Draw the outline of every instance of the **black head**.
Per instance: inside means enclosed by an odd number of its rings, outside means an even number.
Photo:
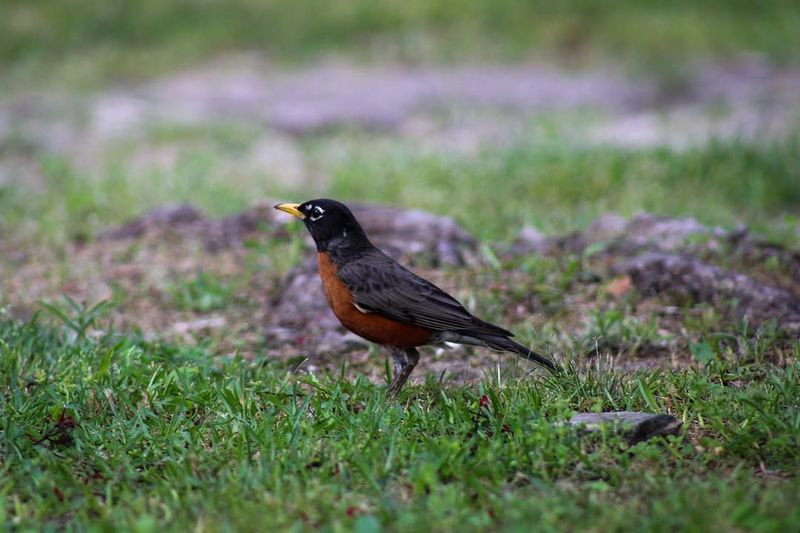
[[[316,244],[318,251],[328,251],[333,243],[338,247],[357,247],[365,244],[371,246],[363,230],[348,207],[340,202],[329,199],[315,199],[299,204],[284,203],[276,205],[275,209],[283,211],[301,219],[309,231]]]

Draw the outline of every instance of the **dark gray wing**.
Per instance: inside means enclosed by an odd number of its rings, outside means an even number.
[[[350,261],[339,268],[338,275],[353,293],[357,305],[365,310],[376,313],[401,322],[422,326],[436,331],[455,330],[468,330],[472,332],[506,336],[512,335],[507,330],[485,322],[470,314],[458,301],[430,282],[416,275],[378,250],[354,261]]]

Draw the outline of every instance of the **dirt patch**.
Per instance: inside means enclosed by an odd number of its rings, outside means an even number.
[[[535,340],[535,349],[580,363],[627,369],[662,367],[673,368],[694,364],[689,345],[699,341],[705,328],[726,331],[726,320],[749,319],[753,327],[772,320],[778,332],[797,336],[800,302],[796,273],[799,264],[797,253],[760,240],[742,228],[732,232],[706,227],[690,219],[666,219],[643,214],[628,221],[612,215],[601,217],[586,232],[554,237],[535,235],[528,228],[505,255],[506,264],[517,265],[535,256],[543,263],[535,270],[499,270],[481,259],[477,241],[449,219],[428,213],[357,204],[353,208],[376,244],[456,296],[477,313],[507,326],[525,327]],[[31,249],[22,252],[6,239],[2,243],[3,302],[16,317],[31,316],[39,299],[56,302],[63,293],[89,306],[104,299],[116,303],[109,317],[119,331],[138,331],[150,338],[210,343],[218,354],[268,355],[304,371],[339,371],[342,365],[380,381],[384,376],[383,354],[342,328],[328,308],[319,283],[311,245],[265,202],[241,213],[221,219],[210,219],[191,205],[161,206],[86,243],[72,243],[62,250]],[[527,374],[532,368],[513,356],[462,347],[450,350],[425,349],[416,381],[427,375],[450,382],[471,382]],[[764,257],[777,258],[766,271],[760,268]],[[715,319],[714,326],[689,326]]]
[[[719,309],[727,309],[726,316],[749,321],[757,325],[774,320],[779,328],[790,333],[800,332],[800,252],[769,243],[741,227],[730,231],[703,225],[693,218],[676,219],[642,214],[627,220],[617,215],[608,214],[600,217],[584,232],[547,238],[530,228],[523,229],[512,246],[511,253],[580,254],[590,253],[592,262],[608,276],[624,276],[613,280],[608,290],[622,294],[635,287],[645,295],[663,294],[679,300],[708,303]]]
[[[297,240],[298,232],[289,226],[290,217],[280,215],[271,207],[275,202],[263,202],[243,212],[220,219],[210,218],[191,205],[159,206],[125,224],[103,231],[92,241],[70,243],[60,250],[27,247],[24,252],[14,243],[3,239],[0,272],[8,282],[3,285],[2,302],[15,317],[29,318],[39,309],[38,300],[60,303],[63,294],[88,307],[102,300],[116,302],[108,317],[118,331],[139,331],[147,338],[161,338],[183,342],[210,342],[218,353],[254,356],[265,352],[294,366],[303,361],[303,370],[337,369],[345,352],[351,369],[368,372],[377,379],[384,365],[373,363],[382,356],[372,352],[364,341],[344,331],[333,316],[322,293],[310,240]],[[400,210],[384,206],[354,204],[353,209],[377,245],[399,259],[422,268],[459,267],[478,264],[477,241],[451,219],[416,210]],[[300,253],[300,265],[288,271],[287,256]]]
[[[683,255],[648,252],[616,264],[613,271],[627,273],[637,288],[645,294],[669,293],[677,298],[687,298],[693,301],[707,302],[721,309],[731,306],[727,313],[758,325],[774,320],[780,329],[796,334],[800,332],[800,296],[784,289],[768,285],[750,276],[729,271]]]
[[[556,117],[565,139],[578,144],[605,144],[640,147],[663,145],[686,147],[718,138],[775,139],[791,134],[800,116],[800,72],[763,65],[753,60],[730,65],[701,67],[675,91],[655,80],[633,80],[616,70],[566,71],[545,65],[466,65],[447,67],[390,65],[378,67],[329,62],[293,70],[282,70],[269,66],[256,56],[236,56],[137,86],[112,88],[89,96],[31,92],[0,99],[0,180],[37,184],[35,169],[23,163],[33,154],[54,153],[65,157],[80,169],[96,170],[97,163],[112,147],[138,145],[127,165],[160,165],[173,156],[147,137],[155,127],[211,128],[231,123],[247,127],[253,136],[245,152],[235,154],[237,169],[270,169],[270,178],[283,185],[308,183],[314,180],[299,144],[302,137],[343,129],[377,131],[412,141],[427,149],[473,153],[482,149],[531,139],[531,124]]]
[[[653,80],[632,80],[612,68],[602,71],[565,71],[545,65],[466,65],[450,67],[414,67],[402,66],[364,67],[343,63],[326,63],[292,71],[276,71],[252,59],[239,63],[223,62],[156,81],[131,92],[97,96],[90,105],[91,128],[104,135],[117,134],[151,119],[195,123],[232,117],[259,122],[292,135],[305,135],[342,126],[403,132],[413,130],[412,122],[420,116],[445,107],[468,110],[477,108],[506,110],[516,115],[581,110],[620,117],[596,129],[589,138],[626,144],[672,144],[678,135],[699,134],[740,135],[762,131],[766,127],[787,126],[786,111],[800,112],[800,73],[777,69],[754,61],[725,66],[705,66],[683,84],[680,91],[673,92]]]
[[[118,133],[156,115],[168,121],[196,123],[233,117],[249,120],[255,119],[272,128],[294,135],[306,135],[342,126],[384,130],[401,130],[418,113],[453,105],[469,107],[502,108],[518,111],[554,111],[588,107],[617,112],[641,108],[654,98],[652,87],[630,83],[622,76],[598,72],[568,72],[542,65],[473,65],[450,67],[410,67],[404,66],[362,67],[344,63],[326,63],[292,71],[276,71],[254,61],[247,61],[243,64],[215,64],[202,69],[184,72],[143,86],[129,95],[115,94],[97,97],[92,105],[92,128],[108,133]]]
[[[140,239],[146,236],[162,240],[171,234],[185,239],[202,241],[209,252],[242,246],[248,239],[260,231],[274,239],[287,223],[294,221],[278,213],[273,207],[278,201],[264,201],[242,212],[219,219],[208,218],[197,208],[188,204],[169,205],[156,207],[126,223],[100,232],[96,237],[101,241],[119,241]],[[414,209],[399,209],[381,205],[352,203],[350,207],[370,236],[371,240],[395,258],[404,257],[427,261],[430,265],[462,266],[476,259],[476,239],[459,226],[453,219]]]

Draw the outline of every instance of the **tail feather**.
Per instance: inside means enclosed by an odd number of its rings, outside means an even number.
[[[510,352],[537,363],[545,367],[552,372],[556,372],[560,369],[553,361],[539,354],[507,337],[501,336],[497,336],[482,335],[476,337],[489,348],[494,350]]]

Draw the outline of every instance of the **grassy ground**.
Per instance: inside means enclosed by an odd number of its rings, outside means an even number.
[[[584,227],[601,213],[613,211],[629,216],[641,211],[672,215],[691,215],[708,224],[733,225],[743,223],[776,236],[785,225],[784,216],[800,214],[800,162],[794,140],[759,146],[731,142],[714,144],[685,151],[675,151],[667,149],[629,150],[606,147],[584,148],[570,146],[568,142],[556,140],[483,153],[474,159],[442,156],[410,157],[414,150],[393,147],[383,151],[360,147],[332,169],[331,194],[418,206],[455,217],[459,222],[482,238],[511,238],[522,224],[529,223],[547,232],[561,232]],[[405,186],[410,178],[414,187]]]
[[[779,368],[762,364],[770,343],[754,347],[742,358],[717,350],[703,367],[679,372],[617,373],[569,372],[564,380],[529,379],[513,383],[487,381],[479,386],[443,389],[432,381],[404,392],[399,403],[385,403],[381,388],[362,379],[347,383],[327,374],[318,378],[286,374],[267,354],[254,360],[217,358],[202,348],[145,343],[130,336],[110,334],[91,339],[84,334],[96,316],[84,310],[70,315],[59,332],[37,323],[0,322],[0,384],[4,414],[0,491],[7,500],[1,510],[7,525],[29,528],[164,529],[214,531],[221,527],[255,531],[265,527],[377,530],[475,530],[488,528],[562,530],[731,530],[786,531],[798,524],[800,411],[800,367],[795,363]],[[611,434],[586,441],[559,424],[575,410],[669,410],[684,421],[682,436],[630,447]]]
[[[687,56],[700,61],[730,59],[743,53],[760,55],[771,61],[795,63],[800,52],[800,10],[792,0],[773,0],[756,3],[718,0],[662,2],[631,0],[614,3],[613,9],[591,0],[561,2],[512,0],[452,2],[426,0],[375,2],[356,0],[338,3],[335,8],[319,0],[257,2],[250,0],[196,2],[144,0],[138,2],[68,1],[48,0],[36,2],[9,0],[0,5],[0,54],[6,83],[43,78],[81,85],[111,78],[146,77],[220,53],[243,50],[264,50],[279,63],[326,54],[358,54],[366,59],[435,60],[473,59],[496,60],[541,58],[580,63],[621,59],[634,67],[669,75],[679,74]]]
[[[532,257],[471,274],[445,273],[446,286],[466,302],[478,301],[480,315],[514,326],[524,339],[542,342],[579,366],[560,382],[526,374],[526,368],[504,359],[514,370],[487,367],[480,383],[440,385],[432,373],[425,384],[410,386],[396,405],[382,400],[381,356],[374,352],[365,365],[309,375],[287,373],[287,362],[274,359],[278,350],[258,337],[235,355],[266,291],[299,256],[284,243],[245,250],[244,270],[226,271],[229,260],[199,252],[196,276],[172,272],[166,285],[156,278],[170,265],[139,254],[147,244],[121,245],[110,262],[57,246],[54,262],[22,260],[52,275],[54,289],[98,282],[119,263],[142,266],[143,275],[114,288],[114,303],[126,315],[163,325],[230,312],[228,326],[184,342],[146,342],[130,330],[109,332],[103,316],[109,309],[64,308],[60,316],[49,308],[34,322],[3,320],[0,326],[0,400],[4,414],[0,452],[0,512],[9,527],[36,528],[259,530],[264,523],[287,528],[373,531],[432,529],[567,529],[730,530],[784,531],[797,525],[800,373],[798,341],[722,319],[716,310],[686,302],[662,302],[634,294],[617,301],[606,294],[602,283],[583,280],[590,271],[581,258],[547,259]],[[647,209],[673,215],[693,214],[706,222],[731,224],[743,220],[792,245],[797,203],[797,152],[786,146],[715,145],[690,151],[508,150],[473,158],[414,156],[406,148],[351,150],[333,166],[314,143],[306,149],[333,177],[325,194],[424,207],[450,214],[483,237],[506,238],[528,220],[551,230],[574,229],[610,207],[626,213]],[[226,211],[247,205],[261,180],[225,182],[206,154],[205,187],[184,187],[175,175],[155,189],[142,177],[117,175],[115,186],[96,188],[82,174],[61,171],[68,178],[43,191],[9,189],[2,201],[6,227],[30,230],[51,245],[121,220],[153,202],[187,200]],[[624,409],[671,412],[685,423],[680,437],[630,447],[611,434],[589,442],[558,426],[574,412]],[[608,370],[601,360],[622,353],[621,361],[645,357],[679,360],[678,370]],[[14,281],[32,287],[13,297],[35,309],[36,278],[14,279],[14,254],[2,263]],[[168,240],[158,249],[184,262],[192,255]],[[602,356],[587,364],[581,355],[594,346]],[[533,297],[537,314],[515,310]],[[413,186],[398,187],[399,176],[414,176]],[[285,191],[303,198],[311,191]]]
[[[684,150],[589,147],[576,142],[549,116],[519,143],[477,152],[442,151],[410,138],[336,131],[295,140],[308,180],[294,186],[275,179],[277,170],[245,164],[263,127],[231,124],[201,128],[144,128],[136,139],[110,144],[80,162],[7,134],[0,152],[0,268],[0,523],[10,530],[263,530],[265,525],[300,530],[531,530],[734,530],[787,531],[799,526],[800,342],[763,328],[728,320],[718,308],[630,293],[614,296],[589,256],[521,257],[510,263],[488,261],[483,268],[426,272],[486,318],[501,322],[574,364],[562,381],[543,378],[512,358],[481,367],[483,379],[465,384],[434,372],[406,389],[397,404],[383,401],[383,359],[376,351],[337,360],[313,374],[288,373],[281,351],[263,339],[264,301],[302,255],[299,230],[280,242],[256,240],[242,250],[210,254],[199,243],[168,238],[104,245],[92,235],[158,204],[188,201],[215,215],[234,213],[265,197],[302,200],[322,195],[425,209],[453,217],[481,239],[510,241],[526,222],[552,234],[584,228],[600,213],[646,211],[731,227],[742,222],[777,243],[797,249],[800,211],[800,154],[797,137],[761,142],[719,142]],[[618,61],[656,76],[677,76],[695,60],[723,62],[753,53],[772,63],[794,65],[800,56],[800,12],[792,1],[616,2],[612,10],[594,2],[383,2],[379,11],[373,2],[256,2],[89,2],[11,0],[0,4],[0,86],[24,92],[45,87],[98,87],[111,80],[146,78],[232,51],[261,50],[274,61],[290,63],[341,54],[377,62],[551,60],[581,65]],[[575,412],[626,409],[669,412],[684,422],[681,436],[632,446],[609,434],[587,441],[560,424]],[[721,252],[717,262],[796,290],[797,283],[779,263],[749,264]],[[223,326],[174,336],[172,326],[221,317]],[[49,306],[62,293],[81,295],[86,303]],[[487,359],[473,358],[445,359],[449,370]]]
[[[322,176],[321,180],[297,186],[274,184],[272,169],[241,163],[256,137],[235,129],[145,141],[144,150],[155,153],[151,162],[137,160],[143,149],[135,145],[110,151],[94,161],[89,169],[80,169],[61,157],[45,154],[37,157],[41,186],[12,183],[0,188],[0,225],[28,238],[58,243],[77,238],[88,238],[100,229],[126,221],[150,207],[166,203],[189,202],[216,216],[232,213],[252,205],[254,198],[285,198],[299,201],[322,196],[421,208],[452,217],[477,236],[486,239],[511,239],[525,223],[550,233],[583,228],[603,212],[614,211],[627,216],[643,211],[672,216],[694,216],[706,224],[727,226],[745,224],[780,242],[793,242],[800,213],[800,154],[796,138],[758,145],[727,141],[687,150],[654,149],[634,150],[607,147],[581,148],[560,137],[465,155],[424,150],[420,144],[387,139],[376,141],[343,133],[300,143],[308,174]],[[174,163],[166,169],[157,157],[162,152],[173,153]]]

